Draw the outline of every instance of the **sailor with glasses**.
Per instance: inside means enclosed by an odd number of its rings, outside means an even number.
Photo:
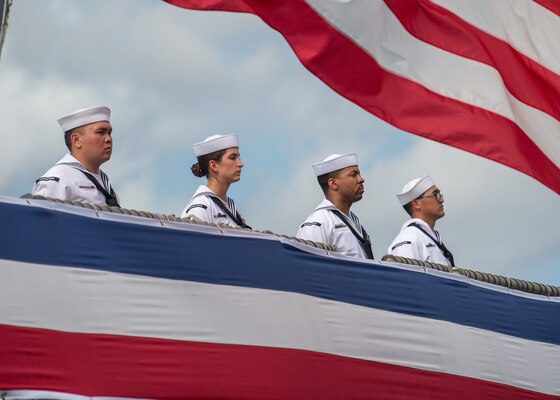
[[[396,195],[399,201],[411,218],[403,224],[400,232],[388,248],[388,253],[394,255],[451,266],[454,266],[453,256],[443,243],[438,232],[435,228],[436,221],[445,215],[443,195],[434,183],[429,175],[409,181],[403,188],[402,192]]]

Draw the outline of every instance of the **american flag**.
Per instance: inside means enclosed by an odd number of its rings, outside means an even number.
[[[378,117],[405,131],[461,149],[501,163],[533,177],[556,192],[560,194],[560,51],[556,41],[560,29],[560,2],[553,0],[276,0],[166,0],[177,6],[195,9],[234,11],[254,13],[284,36],[304,66],[334,90]]]

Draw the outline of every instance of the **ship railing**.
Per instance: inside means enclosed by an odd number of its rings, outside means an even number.
[[[474,280],[505,287],[512,290],[516,290],[528,293],[542,295],[550,297],[560,297],[560,287],[515,278],[511,278],[486,272],[482,272],[462,267],[451,267],[446,265],[424,261],[403,257],[392,255],[386,255],[382,257],[382,261],[396,262],[403,264],[422,266],[422,267],[446,272],[456,274],[462,275]]]

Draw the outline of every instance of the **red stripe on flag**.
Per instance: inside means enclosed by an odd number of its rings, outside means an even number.
[[[110,396],[163,399],[233,399],[313,399],[369,398],[378,397],[389,399],[427,398],[434,399],[552,399],[557,397],[486,381],[307,351],[264,347],[202,343],[120,336],[70,333],[48,330],[0,325],[0,390],[46,390],[92,396]]]
[[[251,13],[253,12],[251,8],[241,0],[237,1],[225,0],[163,0],[169,3],[175,5],[179,7],[198,10],[216,10],[221,11],[244,12]]]
[[[320,17],[304,0],[274,1],[242,0],[243,4],[247,5],[268,24],[284,36],[304,66],[334,90],[371,113],[401,129],[496,161],[529,175],[560,194],[560,170],[515,123],[497,114],[437,94],[416,83],[403,78],[382,69],[375,60],[353,42]],[[170,3],[192,8],[194,4],[186,0],[166,0]]]
[[[548,114],[560,120],[560,76],[549,70],[513,48],[509,44],[486,33],[464,21],[446,9],[428,1],[406,0],[384,0],[385,2],[409,33],[421,40],[454,54],[486,64],[498,70],[509,92],[523,102]]]
[[[539,4],[543,7],[560,16],[560,1],[558,0],[533,0],[534,2]]]

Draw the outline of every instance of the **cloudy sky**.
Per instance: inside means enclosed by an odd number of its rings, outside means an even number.
[[[3,144],[0,148],[0,195],[16,197],[31,191],[33,181],[65,154],[63,135],[56,121],[57,117],[83,107],[105,104],[113,110],[114,148],[112,159],[103,166],[126,208],[178,215],[198,185],[205,182],[189,173],[194,159],[191,145],[213,134],[239,134],[244,167],[242,180],[229,191],[252,228],[291,235],[322,198],[310,165],[333,153],[358,152],[366,189],[363,200],[352,207],[374,240],[374,253],[380,259],[407,217],[394,196],[408,180],[429,173],[445,195],[446,215],[436,226],[460,266],[560,286],[560,196],[525,175],[495,163],[395,129],[330,90],[301,65],[282,37],[254,16],[228,13],[188,11],[155,0],[15,0],[0,64],[0,129]]]

